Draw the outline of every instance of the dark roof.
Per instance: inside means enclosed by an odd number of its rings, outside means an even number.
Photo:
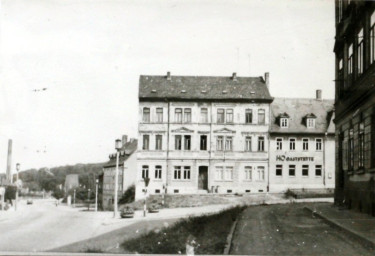
[[[124,144],[120,150],[119,165],[120,166],[122,166],[125,161],[137,150],[137,147],[138,143],[137,139],[132,139],[130,140]],[[114,153],[109,156],[110,160],[106,163],[105,163],[103,167],[105,168],[112,167],[116,166],[116,153]]]
[[[171,76],[169,81],[166,76],[163,76],[140,75],[139,84],[139,100],[158,100],[162,99],[177,100],[214,100],[261,101],[271,102],[273,98],[271,97],[265,81],[262,77],[237,77],[234,79],[231,77],[194,76]]]
[[[308,134],[334,133],[334,125],[332,121],[334,113],[334,100],[328,100],[304,99],[300,98],[275,98],[271,105],[271,124],[270,133],[303,133]],[[280,116],[286,113],[289,115],[289,123],[287,128],[281,128],[279,122]],[[312,117],[312,115],[316,117],[315,122],[315,128],[307,128],[306,123],[306,117]]]

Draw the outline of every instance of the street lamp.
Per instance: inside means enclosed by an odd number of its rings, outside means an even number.
[[[117,152],[116,153],[116,164],[115,175],[114,198],[114,218],[116,218],[118,209],[118,186],[119,162],[119,155],[120,151],[122,144],[121,146],[121,141],[120,139],[116,139],[115,144],[115,148]]]
[[[95,203],[95,212],[97,212],[98,208],[98,187],[99,179],[96,179],[96,191],[95,196],[96,194]]]
[[[16,195],[15,206],[15,210],[17,210],[18,195],[18,191],[19,177],[20,164],[18,162],[16,165],[16,171],[17,171],[16,175],[17,179],[16,184]]]

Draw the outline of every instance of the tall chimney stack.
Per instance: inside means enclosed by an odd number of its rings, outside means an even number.
[[[171,80],[171,72],[169,70],[167,73],[167,80]]]
[[[6,178],[9,183],[12,183],[12,174],[11,170],[12,154],[12,141],[10,138],[8,141],[8,150],[7,161]]]
[[[264,76],[266,77],[264,79],[267,87],[269,90],[269,72],[266,72]]]
[[[128,137],[127,135],[123,135],[122,138],[122,146],[123,146],[127,143]]]
[[[316,90],[316,100],[322,100],[322,90]]]

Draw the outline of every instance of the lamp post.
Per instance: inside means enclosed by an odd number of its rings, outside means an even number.
[[[121,147],[121,141],[120,139],[116,139],[115,143],[116,155],[116,161],[115,178],[114,195],[114,218],[116,218],[118,209],[118,184],[119,166],[119,155]]]
[[[97,212],[98,208],[98,185],[99,181],[100,180],[96,179],[96,191],[95,196],[96,194],[95,203],[95,212]]]
[[[17,179],[16,184],[16,195],[15,206],[15,210],[17,210],[18,195],[18,191],[19,177],[20,164],[18,162],[16,165],[16,171],[17,171],[16,175]]]

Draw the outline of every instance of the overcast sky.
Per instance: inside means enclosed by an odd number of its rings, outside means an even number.
[[[6,172],[7,140],[13,138],[13,169],[16,162],[20,162],[22,170],[33,167],[50,167],[69,164],[107,161],[109,153],[114,152],[114,140],[125,133],[134,138],[137,134],[138,80],[140,74],[163,75],[169,70],[174,75],[205,75],[230,76],[234,71],[240,76],[263,76],[265,72],[270,72],[270,90],[273,97],[315,97],[315,89],[322,89],[324,98],[334,98],[334,0],[310,0],[178,1],[67,0],[1,0],[0,69],[0,173]]]

